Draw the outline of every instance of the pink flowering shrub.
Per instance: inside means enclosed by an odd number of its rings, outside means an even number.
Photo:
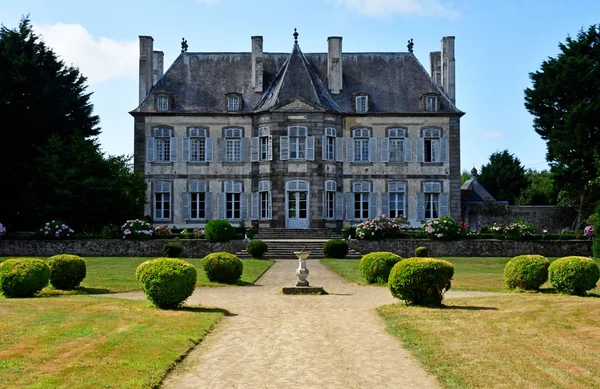
[[[534,235],[534,228],[532,224],[527,222],[520,220],[518,221],[509,223],[504,229],[504,235],[506,239],[511,239],[518,240],[525,239]]]
[[[437,219],[433,219],[429,220],[423,225],[422,230],[430,239],[441,239],[445,240],[452,239],[457,237],[460,231],[460,226],[452,217],[446,216]]]
[[[46,239],[65,239],[69,238],[74,237],[74,231],[66,225],[60,221],[54,220],[46,223],[39,229],[38,234],[41,238]]]
[[[142,220],[136,219],[126,221],[124,225],[121,226],[121,230],[123,234],[123,239],[132,239],[149,238],[154,234],[151,224]]]
[[[169,235],[172,233],[170,228],[166,225],[162,225],[155,228],[155,234],[158,235]]]
[[[0,238],[2,238],[2,236],[6,235],[6,229],[2,224],[1,222],[0,224]]]
[[[594,227],[593,225],[589,225],[584,228],[584,235],[587,237],[592,237],[594,233]],[[1,234],[1,223],[0,225],[0,236]]]
[[[356,231],[355,236],[357,239],[374,240],[385,238],[397,237],[401,234],[402,230],[408,226],[407,220],[402,217],[400,217],[393,219],[385,215],[381,215],[381,216],[362,222],[356,226]]]

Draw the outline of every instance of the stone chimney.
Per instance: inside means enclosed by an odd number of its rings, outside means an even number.
[[[161,51],[153,51],[153,84],[151,85],[155,85],[162,77],[164,72],[164,53]]]
[[[332,94],[339,94],[343,87],[342,76],[342,37],[328,37],[328,48],[327,67],[328,87]]]
[[[441,59],[441,51],[436,51],[434,52],[430,52],[430,74],[432,79],[436,85],[442,87]]]
[[[263,92],[263,36],[251,36],[252,44],[252,70],[251,85],[255,92]]]
[[[139,36],[140,51],[139,66],[139,101],[140,103],[145,99],[153,85],[153,60],[154,56],[153,49],[153,38],[150,36]]]
[[[449,36],[447,37],[443,37],[441,44],[441,63],[442,85],[445,92],[454,105],[455,101],[455,36]]]

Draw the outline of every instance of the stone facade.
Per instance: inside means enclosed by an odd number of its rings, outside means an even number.
[[[337,228],[383,214],[402,215],[408,219],[412,227],[419,227],[426,219],[446,215],[460,219],[460,117],[464,114],[455,107],[454,37],[442,38],[442,51],[430,55],[434,81],[411,52],[397,53],[342,53],[342,37],[328,38],[328,53],[303,54],[296,42],[291,54],[264,53],[262,37],[252,37],[252,53],[182,53],[163,76],[159,64],[148,64],[152,51],[153,38],[142,36],[140,40],[140,106],[130,113],[135,117],[134,138],[134,169],[145,174],[148,184],[146,214],[152,215],[155,225],[167,224],[179,227],[202,227],[210,219],[221,218],[265,228]]]

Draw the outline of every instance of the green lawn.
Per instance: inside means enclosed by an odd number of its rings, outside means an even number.
[[[85,294],[114,293],[140,290],[137,280],[135,278],[135,270],[140,263],[151,258],[127,257],[85,257],[87,273],[86,277],[82,283],[81,288],[71,292],[56,291],[50,287],[44,289],[41,293],[42,295],[61,294]],[[244,267],[241,279],[239,285],[253,284],[273,263],[273,261],[267,260],[246,259],[242,260]],[[201,259],[184,259],[195,265],[198,272],[197,286],[223,286],[223,284],[210,282],[207,278],[200,264]],[[1,257],[0,262],[8,258]]]
[[[153,308],[145,301],[133,301],[99,296],[63,296],[23,299],[0,299],[0,388],[150,388],[158,385],[172,366],[200,341],[223,314],[221,309],[190,306],[174,310],[161,310]]]

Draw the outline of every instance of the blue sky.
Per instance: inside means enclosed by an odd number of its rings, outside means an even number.
[[[466,113],[461,122],[461,170],[469,170],[487,163],[490,153],[507,149],[518,157],[527,168],[545,169],[545,144],[532,128],[532,118],[524,107],[523,90],[530,85],[528,73],[539,69],[543,60],[558,55],[558,42],[563,42],[568,35],[575,36],[580,29],[599,22],[600,2],[592,0],[565,1],[551,0],[504,1],[488,0],[312,0],[297,1],[183,0],[175,2],[148,0],[78,0],[23,0],[3,2],[0,20],[8,28],[16,27],[22,15],[29,14],[35,29],[67,63],[79,67],[88,80],[95,111],[101,118],[102,133],[99,139],[104,151],[110,154],[133,154],[133,118],[127,113],[137,106],[138,35],[152,35],[156,48],[165,51],[165,68],[179,55],[181,37],[188,39],[189,51],[250,51],[250,36],[263,35],[265,52],[291,52],[293,27],[298,28],[300,46],[304,52],[326,52],[328,36],[343,36],[343,50],[347,52],[368,51],[406,51],[406,41],[413,37],[415,55],[427,69],[429,52],[439,50],[441,36],[456,36],[457,106]]]

